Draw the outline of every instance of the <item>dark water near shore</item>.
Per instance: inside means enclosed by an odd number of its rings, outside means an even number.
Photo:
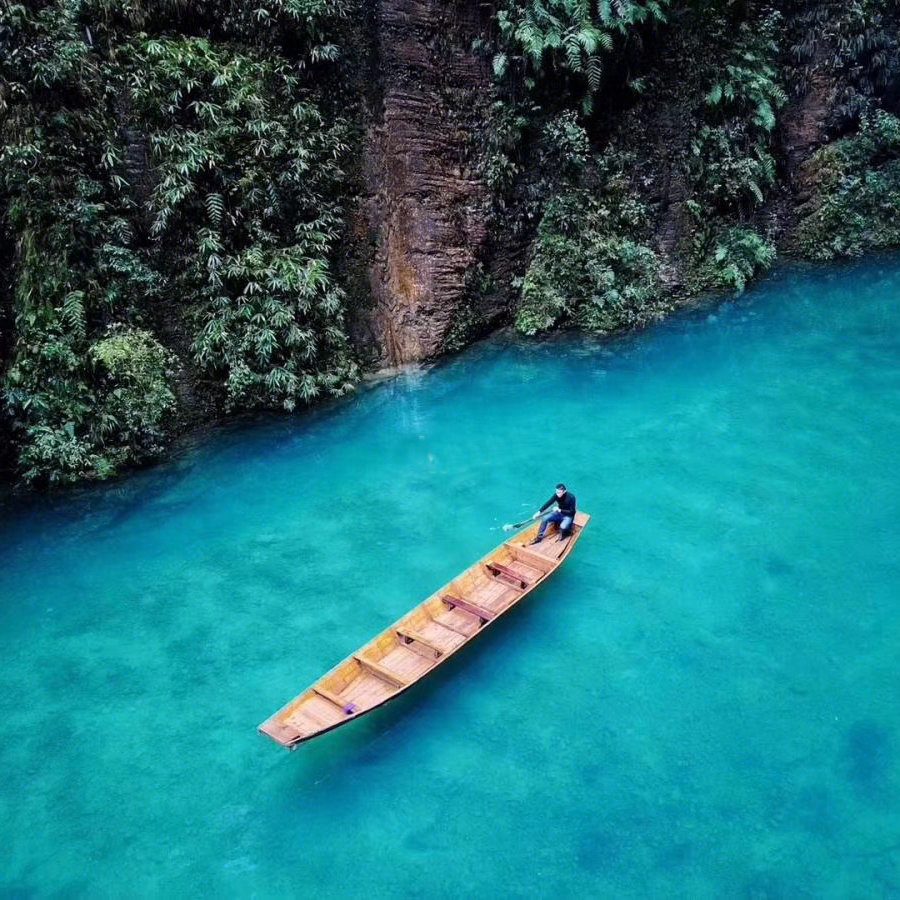
[[[322,414],[222,432],[170,465],[81,496],[15,509],[0,525],[0,895],[20,896],[449,897],[900,897],[900,480],[900,261],[883,259],[841,270],[787,270],[744,296],[611,343],[568,337],[541,344],[493,340],[435,371],[401,376]],[[562,477],[595,519],[563,572],[443,671],[383,711],[289,755],[255,733],[256,725],[315,678],[503,538],[499,526],[531,512]]]

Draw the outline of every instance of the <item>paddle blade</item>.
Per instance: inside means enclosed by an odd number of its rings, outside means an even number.
[[[520,529],[529,524],[534,520],[530,518],[521,522],[513,524],[504,525],[503,528],[504,531],[511,531]]]

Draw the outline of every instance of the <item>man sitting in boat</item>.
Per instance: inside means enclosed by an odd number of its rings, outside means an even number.
[[[543,518],[538,534],[530,543],[534,544],[538,543],[544,538],[546,530],[550,524],[557,523],[560,529],[559,540],[564,540],[571,535],[576,509],[576,500],[575,495],[568,491],[564,483],[558,483],[554,495],[533,515],[532,519],[537,519],[553,504],[557,504],[557,509]]]

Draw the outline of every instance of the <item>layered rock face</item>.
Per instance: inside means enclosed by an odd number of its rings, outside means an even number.
[[[381,90],[368,138],[364,168],[367,196],[360,211],[360,230],[367,234],[371,250],[368,262],[372,307],[364,324],[367,343],[377,363],[393,366],[424,360],[439,355],[461,303],[465,301],[467,276],[478,259],[487,238],[487,198],[485,188],[467,164],[472,133],[472,108],[476,98],[489,96],[490,74],[484,61],[471,53],[471,40],[482,32],[476,4],[443,0],[379,0],[375,11],[378,47],[377,69]]]

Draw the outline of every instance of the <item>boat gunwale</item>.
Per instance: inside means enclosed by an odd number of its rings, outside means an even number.
[[[295,740],[284,742],[264,729],[269,725],[294,729],[281,721],[282,717],[299,705],[304,698],[315,693],[315,688],[373,646],[381,639],[396,632],[406,620],[434,600],[441,600],[458,580],[473,572],[477,572],[496,555],[513,546],[527,547],[527,544],[512,545],[512,539],[505,540],[373,637],[372,639],[340,661],[258,726],[258,732],[291,751],[303,744],[360,718],[385,705],[428,677],[443,663],[454,656],[541,585],[558,570],[570,554],[591,518],[590,514],[577,512],[575,523],[576,527],[561,554],[556,559],[544,557],[554,565],[525,588],[490,619],[480,624],[474,632],[453,648],[444,652],[423,672],[408,683],[392,691],[373,705],[347,714],[340,720]],[[519,538],[525,537],[536,531],[538,522],[519,533]],[[510,584],[511,589],[518,590]]]

